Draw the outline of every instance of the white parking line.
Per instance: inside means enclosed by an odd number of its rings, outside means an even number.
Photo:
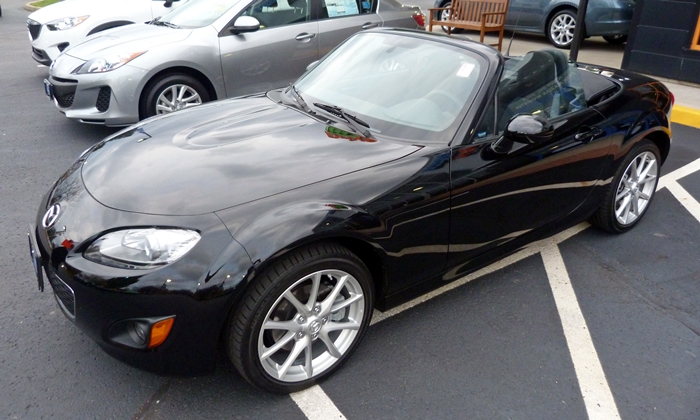
[[[370,325],[373,325],[487,274],[497,271],[530,256],[541,253],[553,292],[581,391],[588,415],[590,420],[607,419],[620,419],[619,413],[582,314],[557,244],[579,233],[589,227],[589,223],[581,223],[556,235],[533,243],[508,257],[386,312],[375,311]],[[328,396],[319,386],[315,386],[290,395],[309,420],[346,419]],[[657,186],[657,191],[666,187],[675,196],[694,217],[700,221],[700,204],[675,181],[700,170],[700,158],[690,163],[662,177]]]
[[[592,420],[619,419],[620,416],[584,318],[579,305],[561,254],[557,245],[553,245],[543,250],[541,254],[553,294],[581,392],[588,416]]]
[[[666,187],[683,206],[700,222],[700,203],[693,197],[676,181],[666,183]]]
[[[345,417],[338,409],[332,401],[317,384],[312,387],[289,395],[299,407],[309,420],[332,420],[345,419]]]

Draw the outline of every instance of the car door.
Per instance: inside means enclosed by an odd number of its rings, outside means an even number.
[[[497,94],[477,128],[471,141],[453,148],[451,160],[451,206],[449,264],[457,267],[450,275],[458,276],[469,268],[469,262],[480,255],[561,219],[576,210],[591,193],[595,185],[605,184],[599,178],[607,158],[612,138],[606,133],[604,117],[594,109],[585,106],[581,81],[574,65],[560,62],[560,70],[569,69],[571,74],[557,76],[555,62],[544,52],[529,53],[521,62],[510,62],[506,69]],[[510,141],[502,135],[509,119],[519,114],[540,116],[551,123],[552,129],[548,136],[541,136],[532,144],[521,144]]]
[[[351,35],[362,30],[383,26],[383,21],[377,13],[377,0],[311,0],[318,17],[319,33],[319,57],[322,57]]]
[[[288,85],[304,73],[308,65],[318,59],[318,23],[312,19],[307,0],[255,0],[243,11],[241,15],[253,16],[262,24],[258,31],[235,35],[225,28],[219,36],[221,63],[227,97],[231,97],[260,92]]]

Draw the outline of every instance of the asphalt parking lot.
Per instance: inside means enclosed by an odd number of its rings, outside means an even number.
[[[676,125],[671,153],[664,167],[657,197],[639,226],[624,235],[610,236],[582,224],[526,249],[504,261],[450,285],[449,289],[375,317],[363,344],[344,368],[322,385],[292,396],[269,395],[252,388],[222,361],[213,376],[190,378],[162,377],[132,368],[107,356],[60,312],[50,292],[38,293],[26,245],[26,226],[33,221],[41,196],[83,150],[116,130],[68,122],[45,96],[41,87],[48,70],[32,61],[24,23],[27,13],[19,0],[2,0],[3,15],[0,19],[0,228],[6,235],[0,261],[0,416],[12,419],[65,418],[168,419],[173,418],[336,419],[390,418],[547,419],[700,419],[700,203],[700,129]]]

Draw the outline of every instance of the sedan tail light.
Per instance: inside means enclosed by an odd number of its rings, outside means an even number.
[[[425,27],[425,15],[421,12],[417,12],[412,15],[413,18],[420,27]]]

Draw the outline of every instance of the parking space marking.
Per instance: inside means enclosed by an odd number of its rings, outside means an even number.
[[[541,255],[549,281],[575,371],[588,416],[590,420],[620,419],[620,416],[586,323],[585,319],[582,313],[561,254],[557,245],[552,245],[541,251]]]
[[[620,419],[619,413],[582,314],[562,258],[557,245],[589,227],[589,223],[583,222],[553,236],[532,243],[515,253],[494,263],[433,291],[385,312],[374,311],[371,326],[451,290],[538,253],[542,256],[560,317],[589,419]],[[309,420],[346,419],[320,386],[316,385],[305,390],[292,394],[292,398]],[[700,222],[700,204],[684,189],[675,181],[700,170],[700,158],[690,163],[660,178],[657,189],[667,188]]]
[[[677,182],[673,181],[666,184],[666,187],[674,196],[691,214],[694,217],[700,222],[700,203],[686,190]]]
[[[332,401],[318,385],[317,385],[289,395],[306,416],[310,420],[329,420],[333,419],[337,420],[346,418],[338,409]]]

